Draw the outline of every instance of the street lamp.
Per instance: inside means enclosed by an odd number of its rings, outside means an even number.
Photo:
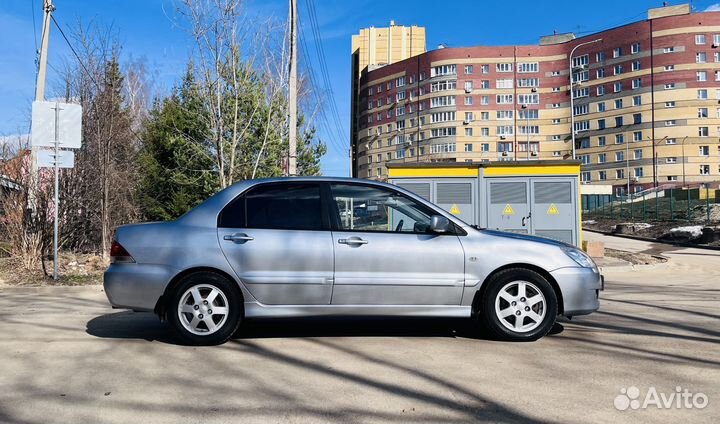
[[[573,71],[573,56],[576,50],[580,47],[602,41],[602,37],[594,40],[578,44],[571,51],[569,57],[570,97],[571,126],[572,152],[572,159],[575,160],[576,158],[575,132],[574,123],[575,125],[574,112],[574,92],[573,88],[574,84]]]

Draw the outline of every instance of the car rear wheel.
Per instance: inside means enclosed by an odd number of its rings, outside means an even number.
[[[520,268],[515,268],[502,271],[496,274],[487,282],[488,286],[485,291],[480,303],[479,318],[487,329],[494,335],[502,339],[516,341],[531,341],[539,339],[548,333],[554,325],[557,314],[557,298],[552,286],[543,276],[532,270]]]
[[[210,272],[197,272],[184,277],[173,291],[167,311],[167,318],[179,338],[185,343],[195,345],[213,345],[225,343],[235,332],[239,326],[242,316],[241,309],[242,303],[238,291],[233,282],[218,274]]]

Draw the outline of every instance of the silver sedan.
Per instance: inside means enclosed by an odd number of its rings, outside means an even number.
[[[389,184],[354,179],[300,177],[245,181],[220,192],[175,221],[119,226],[111,250],[112,263],[104,275],[105,292],[114,307],[153,312],[169,322],[181,340],[190,344],[216,344],[225,342],[235,333],[243,320],[261,317],[300,317],[317,315],[460,317],[474,318],[498,338],[521,341],[536,340],[549,332],[558,315],[572,316],[591,313],[599,308],[598,293],[602,288],[602,278],[594,262],[581,250],[563,243],[547,239],[475,228],[410,192]]]

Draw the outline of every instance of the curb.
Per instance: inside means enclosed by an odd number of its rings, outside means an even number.
[[[608,232],[583,228],[583,232],[584,231],[600,234],[608,236],[631,239],[636,240],[670,245],[674,246],[695,248],[716,251],[720,251],[720,246],[711,246],[695,244],[691,243],[667,241],[651,238],[632,235],[623,234],[619,234]]]

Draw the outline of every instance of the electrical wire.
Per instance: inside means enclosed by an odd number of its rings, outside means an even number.
[[[70,41],[53,15],[50,15],[53,22],[57,28],[75,56],[82,68],[93,83],[94,83],[98,90],[102,89],[93,76],[86,67],[84,63]]]

